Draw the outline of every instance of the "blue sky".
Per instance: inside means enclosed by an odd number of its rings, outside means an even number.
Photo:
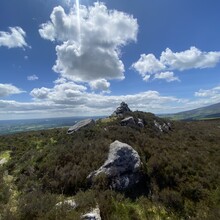
[[[7,119],[35,118],[92,115],[109,115],[123,101],[127,102],[132,110],[149,111],[155,113],[172,113],[187,110],[220,102],[220,24],[220,2],[216,0],[209,1],[189,0],[169,0],[165,1],[153,0],[136,1],[118,0],[105,0],[98,2],[90,0],[46,0],[1,0],[0,5],[0,111],[0,120]]]

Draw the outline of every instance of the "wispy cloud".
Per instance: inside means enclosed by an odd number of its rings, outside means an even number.
[[[15,86],[11,84],[0,84],[0,97],[4,97],[9,96],[15,94],[19,94],[25,92]]]
[[[33,75],[27,76],[27,80],[30,81],[34,81],[39,79],[39,77],[34,74]]]
[[[156,79],[162,79],[167,81],[168,82],[176,81],[180,81],[178,77],[174,76],[174,73],[169,71],[165,71],[167,72],[156,73],[154,77]]]

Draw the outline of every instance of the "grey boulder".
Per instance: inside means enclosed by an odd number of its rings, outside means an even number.
[[[144,124],[143,119],[138,118],[138,123],[137,123],[139,127],[143,128],[144,126]]]
[[[129,117],[124,118],[126,119],[121,120],[121,125],[124,126],[131,125],[135,125],[135,122],[133,117],[131,116]]]
[[[161,125],[160,123],[155,120],[154,121],[154,126],[161,132],[167,132],[171,130],[171,123],[170,122],[166,123],[165,122]]]
[[[95,121],[92,119],[86,119],[81,121],[80,121],[68,129],[67,133],[70,134],[71,134],[81,129],[82,128],[88,127],[94,125],[95,125]]]
[[[90,173],[88,177],[87,178],[92,181],[93,181],[95,177],[99,176],[101,174],[105,174],[109,180],[110,184],[110,187],[117,190],[124,190],[131,187],[132,186],[140,181],[140,175],[139,173],[141,165],[140,157],[136,151],[129,145],[125,143],[120,142],[116,140],[116,141],[111,144],[110,143],[110,147],[107,160],[105,162],[99,169]]]

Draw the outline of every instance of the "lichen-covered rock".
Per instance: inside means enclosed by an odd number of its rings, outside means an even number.
[[[154,122],[154,126],[161,132],[163,132],[162,126],[158,123],[160,122],[157,122],[155,119]]]
[[[96,208],[91,210],[90,212],[83,215],[82,214],[82,219],[87,220],[101,220],[100,211],[99,207],[97,206]]]
[[[137,123],[139,127],[143,128],[144,126],[144,124],[143,119],[138,118],[138,123]]]
[[[163,123],[162,128],[163,131],[167,132],[171,130],[171,125],[168,121],[168,123]]]
[[[154,119],[154,124],[157,129],[161,132],[167,132],[171,130],[171,124],[169,122],[167,123],[164,122],[162,125],[158,122],[155,120]]]
[[[135,125],[135,121],[133,117],[131,116],[129,117],[127,117],[122,120],[121,121],[121,125],[124,126],[131,125]]]
[[[92,119],[87,119],[83,120],[77,123],[68,129],[67,133],[70,134],[71,134],[81,129],[82,128],[88,127],[94,125],[95,125],[95,121]]]
[[[140,181],[140,176],[139,172],[141,165],[140,157],[136,151],[129,145],[125,143],[120,142],[116,140],[116,141],[111,144],[110,147],[107,160],[105,162],[99,169],[89,174],[88,179],[92,181],[93,181],[95,177],[99,176],[101,174],[105,174],[108,178],[110,183],[110,187],[114,189],[120,190],[124,190],[131,187],[132,186]]]

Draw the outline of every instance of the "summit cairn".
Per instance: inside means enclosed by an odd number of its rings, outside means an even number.
[[[118,108],[117,106],[117,109],[113,112],[112,116],[124,117],[123,116],[123,114],[128,112],[132,112],[128,106],[125,102],[122,102]]]

